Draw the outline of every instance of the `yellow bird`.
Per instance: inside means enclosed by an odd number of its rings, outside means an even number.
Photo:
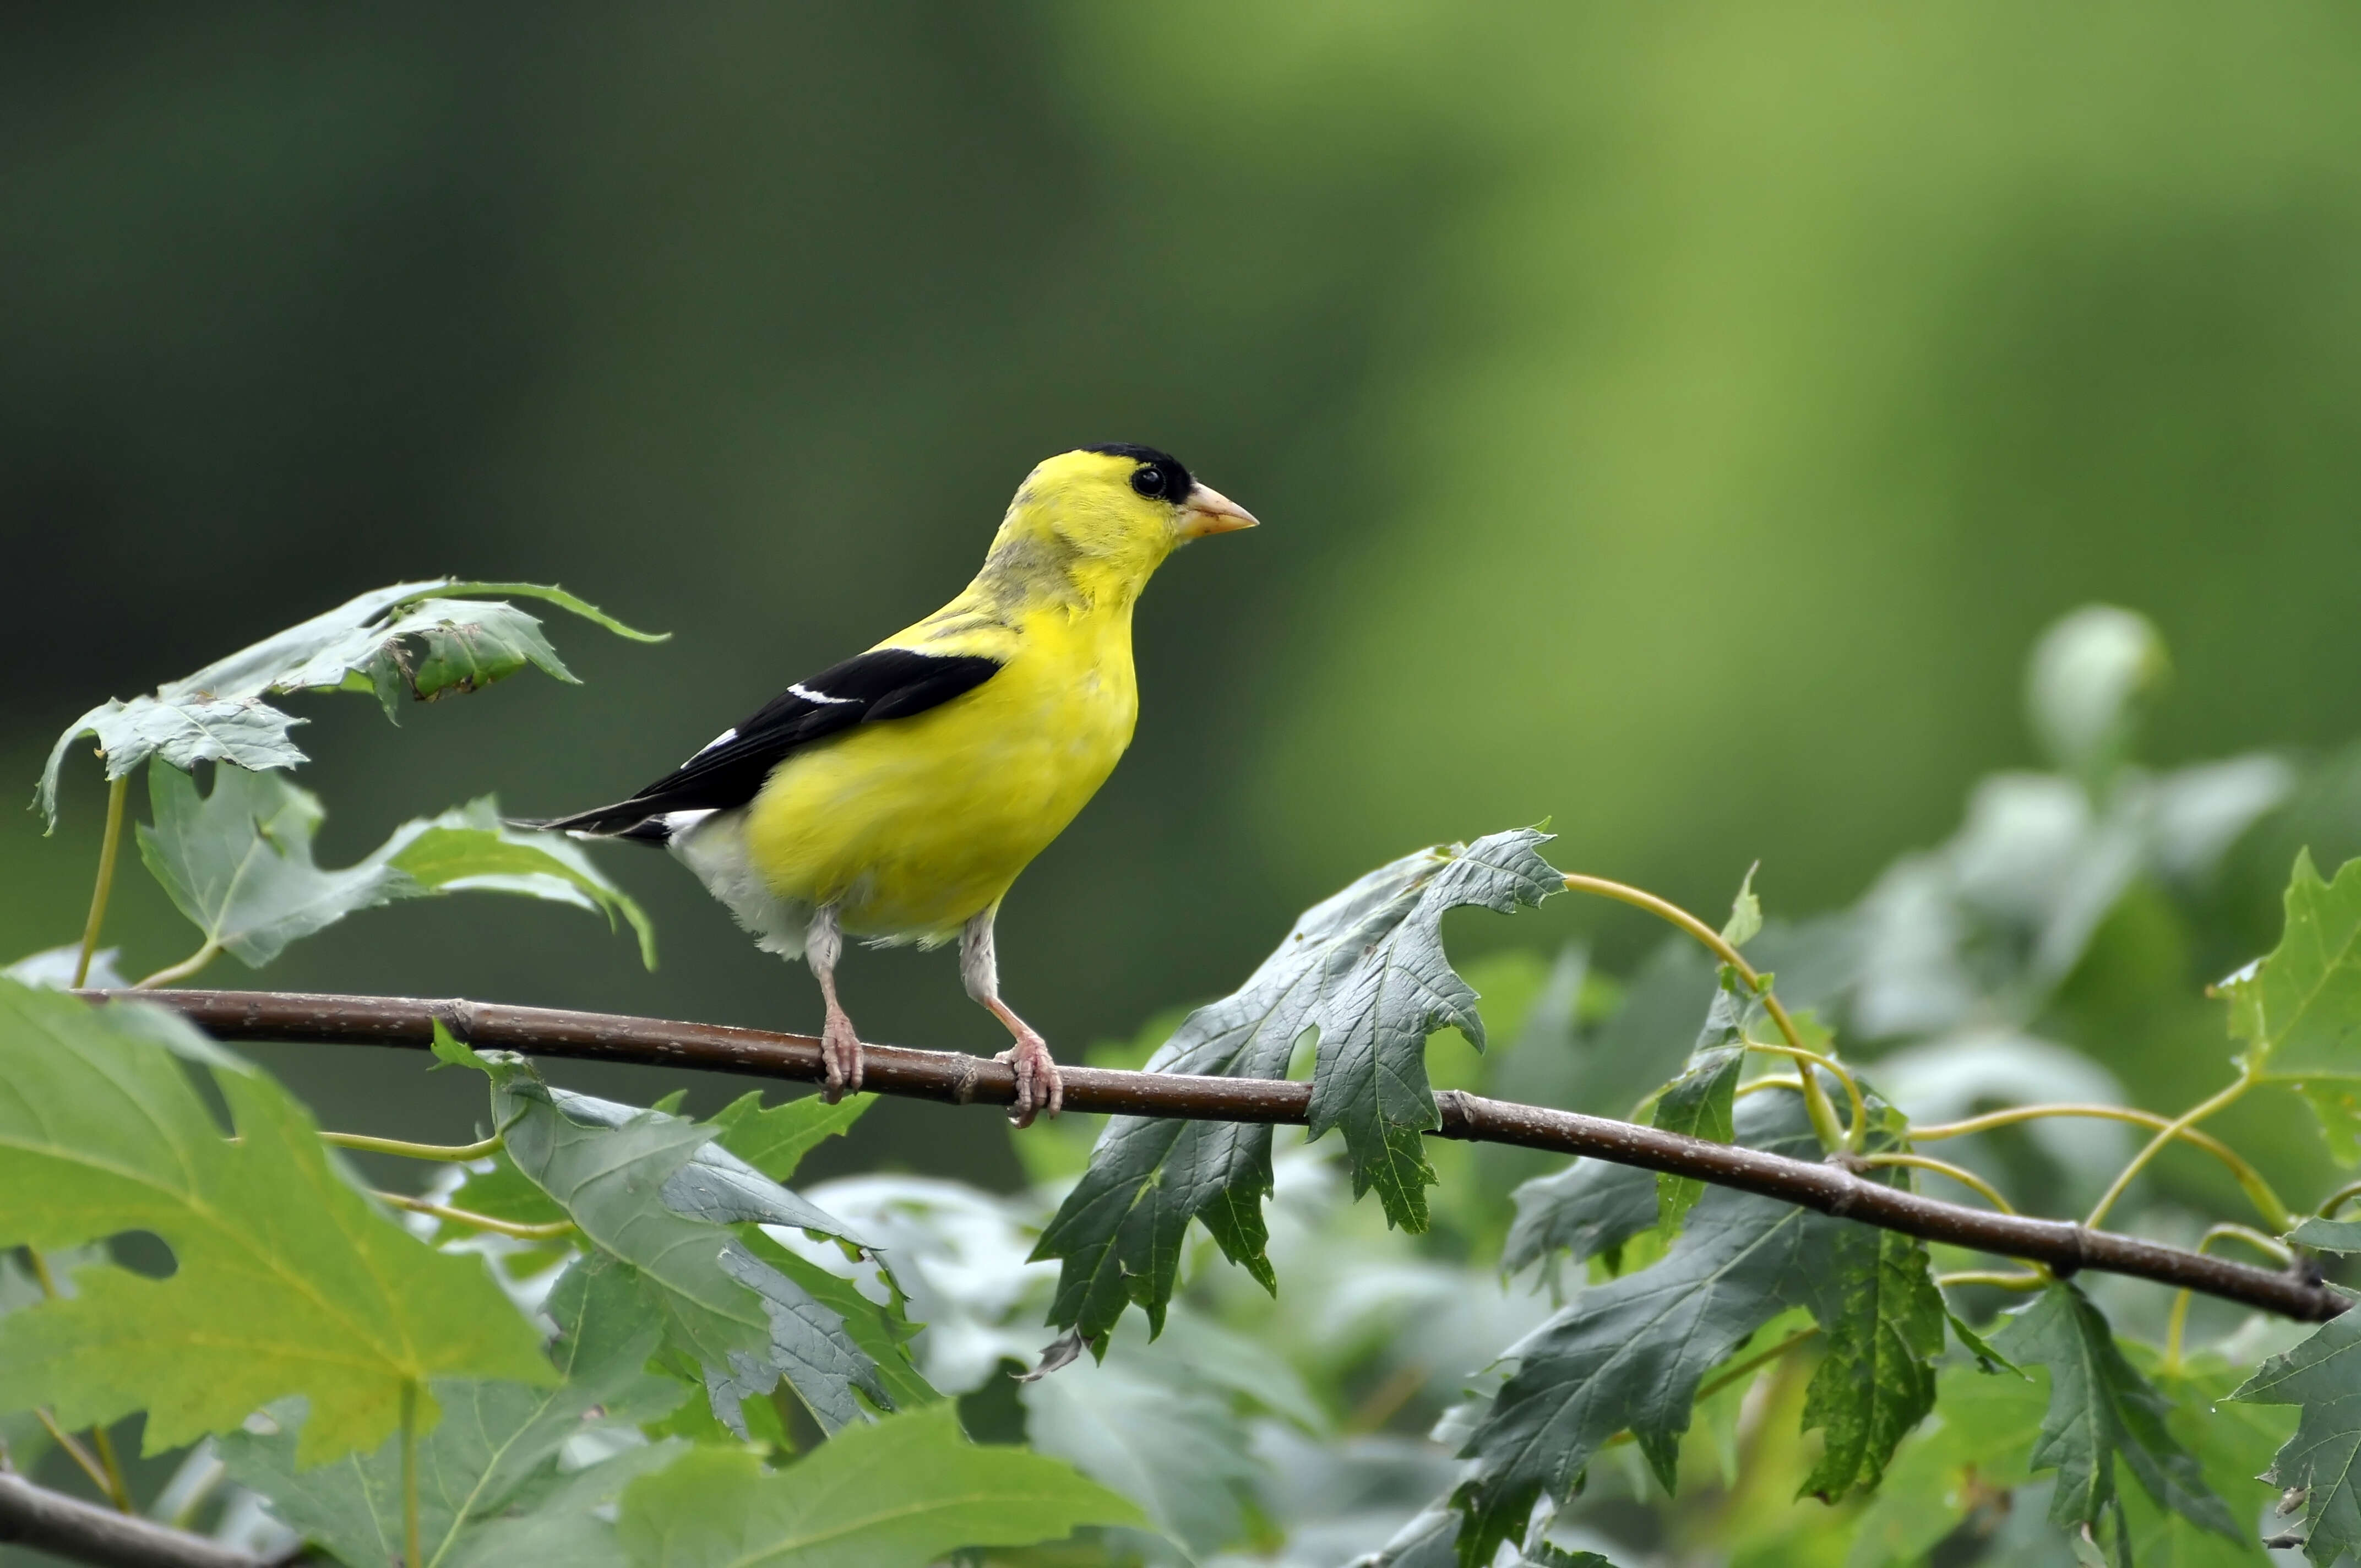
[[[1019,872],[1067,826],[1111,773],[1133,734],[1138,707],[1131,641],[1133,608],[1150,576],[1176,547],[1196,537],[1256,526],[1253,515],[1192,477],[1177,459],[1152,448],[1120,444],[1068,452],[1039,464],[1018,488],[976,578],[944,608],[863,652],[803,680],[630,799],[535,826],[665,845],[770,952],[808,959],[826,1002],[822,1045],[830,1102],[862,1083],[862,1045],[838,996],[835,976],[844,935],[933,948],[958,937],[965,989],[1011,1032],[1017,1126],[1061,1108],[1062,1084],[1046,1041],[1000,998],[994,940],[994,915]]]

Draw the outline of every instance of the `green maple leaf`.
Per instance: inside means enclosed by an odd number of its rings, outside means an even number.
[[[1474,991],[1449,967],[1437,927],[1445,911],[1471,904],[1508,913],[1561,890],[1562,879],[1537,853],[1547,834],[1525,828],[1412,854],[1368,874],[1308,912],[1237,992],[1193,1012],[1148,1064],[1150,1071],[1262,1078],[1283,1077],[1296,1043],[1309,1031],[1319,1036],[1311,1107],[1312,1135],[1343,1129],[1356,1197],[1376,1187],[1390,1223],[1419,1231],[1427,1223],[1423,1187],[1434,1178],[1420,1149],[1423,1132],[1439,1124],[1422,1058],[1428,1035],[1452,1025],[1480,1048],[1484,1038]],[[1272,1188],[1268,1125],[1115,1116],[1094,1147],[1089,1168],[1043,1234],[1034,1256],[1065,1260],[1050,1320],[1095,1340],[1134,1302],[1160,1328],[1189,1222],[1202,1220],[1231,1259],[1275,1291],[1260,1205]]]
[[[876,1100],[876,1096],[849,1096],[832,1106],[816,1093],[764,1108],[759,1090],[741,1096],[711,1118],[722,1146],[776,1182],[790,1180],[805,1155],[829,1137],[843,1135]]]
[[[2297,1405],[2301,1411],[2296,1432],[2278,1453],[2264,1477],[2275,1486],[2303,1490],[2307,1555],[2314,1563],[2330,1564],[2347,1553],[2361,1553],[2361,1310],[2347,1310],[2286,1353],[2272,1356],[2228,1398],[2257,1405]],[[2361,1295],[2339,1289],[2348,1299],[2361,1304]]]
[[[641,907],[594,870],[578,848],[558,835],[522,832],[503,827],[489,798],[401,827],[379,849],[349,868],[324,871],[313,859],[313,843],[325,813],[317,797],[276,773],[219,767],[209,796],[177,766],[151,767],[149,784],[154,822],[137,827],[142,858],[176,905],[203,932],[205,941],[258,968],[270,961],[292,943],[358,911],[405,899],[459,891],[496,891],[561,902],[627,918],[640,937],[643,963],[653,966],[653,929]]]
[[[851,1229],[712,1144],[714,1126],[551,1089],[523,1059],[491,1052],[475,1057],[491,1077],[493,1116],[514,1168],[543,1192],[601,1252],[621,1263],[665,1319],[668,1340],[702,1365],[715,1415],[743,1433],[742,1400],[766,1394],[784,1377],[829,1432],[862,1418],[856,1389],[884,1409],[894,1405],[874,1361],[853,1341],[841,1316],[757,1255],[731,1226],[784,1225],[854,1240]]]
[[[2361,859],[2345,863],[2333,882],[2323,882],[2306,850],[2299,854],[2284,899],[2285,921],[2281,940],[2272,953],[2222,987],[2230,1000],[2230,1032],[2242,1043],[2241,1064],[2256,1080],[2292,1082],[2312,1104],[2334,1156],[2347,1165],[2361,1159]]]
[[[437,1253],[408,1234],[365,1195],[319,1138],[309,1114],[272,1080],[214,1047],[176,1014],[130,1003],[103,1006],[0,980],[0,1245],[58,1249],[137,1229],[160,1236],[177,1260],[171,1277],[153,1280],[110,1266],[80,1270],[74,1295],[0,1317],[0,1409],[48,1405],[75,1428],[147,1410],[145,1446],[152,1453],[238,1426],[254,1409],[295,1393],[311,1401],[298,1456],[305,1464],[378,1446],[396,1426],[403,1385],[450,1376],[549,1382],[537,1335],[508,1303],[478,1259]],[[183,1062],[205,1063],[234,1119],[237,1139],[223,1136]]]
[[[1826,1332],[1828,1348],[1807,1392],[1805,1425],[1823,1428],[1828,1442],[1806,1488],[1832,1495],[1873,1485],[1894,1447],[1931,1406],[1934,1356],[1942,1350],[1944,1313],[1923,1245],[1885,1233],[1730,1189],[1708,1189],[1664,1257],[1644,1269],[1578,1292],[1564,1310],[1505,1354],[1518,1367],[1461,1453],[1477,1465],[1454,1499],[1467,1518],[1459,1550],[1472,1563],[1518,1533],[1540,1493],[1570,1498],[1589,1462],[1608,1441],[1627,1429],[1666,1490],[1674,1488],[1679,1445],[1702,1377],[1782,1310],[1805,1306]],[[1650,1177],[1587,1162],[1523,1190],[1509,1260],[1512,1267],[1559,1244],[1583,1253],[1644,1228]],[[1782,1093],[1750,1097],[1734,1114],[1739,1142],[1806,1158],[1819,1149],[1798,1097]],[[1905,1146],[1903,1119],[1870,1093],[1871,1152]]]
[[[703,1448],[625,1491],[620,1530],[633,1568],[921,1568],[961,1548],[1018,1546],[1063,1538],[1082,1525],[1145,1527],[1137,1507],[1057,1461],[1022,1449],[972,1445],[961,1434],[954,1408],[946,1402],[845,1431],[782,1472],[765,1473],[752,1453]]]
[[[502,1557],[519,1546],[517,1526],[543,1515],[534,1534],[548,1538],[559,1526],[578,1538],[609,1537],[607,1555],[620,1560],[609,1526],[590,1514],[639,1475],[676,1456],[685,1444],[633,1449],[590,1469],[604,1472],[595,1487],[560,1471],[559,1452],[576,1433],[631,1428],[670,1413],[689,1393],[685,1384],[644,1370],[663,1340],[664,1323],[616,1265],[594,1258],[576,1263],[552,1291],[545,1310],[559,1330],[550,1355],[562,1382],[543,1388],[508,1382],[443,1380],[434,1388],[445,1418],[417,1450],[423,1568],[454,1568],[471,1562],[580,1561],[580,1557]],[[374,1453],[305,1470],[296,1464],[297,1410],[281,1409],[276,1432],[229,1432],[216,1445],[232,1478],[263,1496],[282,1522],[357,1568],[375,1568],[400,1556],[404,1532],[399,1439]]]
[[[1486,1563],[1500,1542],[1520,1537],[1534,1502],[1544,1490],[1562,1501],[1571,1497],[1587,1464],[1610,1439],[1628,1429],[1666,1489],[1675,1486],[1675,1464],[1699,1382],[1712,1367],[1780,1311],[1819,1299],[1833,1277],[1832,1238],[1840,1223],[1777,1201],[1718,1187],[1704,1195],[1665,1256],[1646,1268],[1579,1291],[1565,1309],[1503,1354],[1518,1366],[1460,1453],[1476,1466],[1453,1499],[1467,1518],[1458,1546],[1465,1563]],[[1797,1099],[1780,1094],[1754,1096],[1740,1107],[1739,1128],[1747,1145],[1795,1156],[1818,1148]]]
[[[2123,1568],[2131,1564],[2129,1530],[2115,1472],[2120,1457],[2158,1503],[2234,1541],[2246,1539],[2236,1521],[2210,1488],[2196,1458],[2174,1437],[2166,1423],[2171,1406],[2124,1355],[2103,1315],[2072,1284],[2049,1285],[2033,1303],[2012,1316],[1994,1343],[2005,1354],[2025,1364],[2047,1366],[2050,1373],[2049,1408],[2028,1463],[2033,1469],[2058,1471],[2048,1518],[2071,1535],[2087,1528]]]
[[[476,689],[531,665],[569,684],[575,679],[541,632],[538,620],[505,602],[456,597],[483,593],[543,599],[633,641],[654,641],[664,638],[636,631],[561,589],[529,584],[468,583],[441,579],[375,589],[129,702],[113,698],[82,716],[55,742],[39,780],[36,803],[54,828],[60,769],[75,739],[95,736],[110,779],[124,777],[153,755],[188,773],[203,761],[226,762],[255,772],[294,767],[308,759],[288,735],[299,719],[268,704],[264,697],[300,691],[345,690],[373,692],[392,718],[404,696],[423,701]]]
[[[1824,1431],[1823,1453],[1799,1490],[1829,1502],[1850,1491],[1874,1489],[1896,1444],[1935,1408],[1937,1379],[1933,1361],[1944,1350],[1946,1312],[1924,1242],[1897,1233],[1854,1224],[1837,1233],[1832,1248],[1840,1285],[1829,1294],[1826,1353],[1807,1388],[1802,1427]]]
[[[1513,1194],[1516,1214],[1503,1249],[1502,1270],[1512,1276],[1557,1251],[1565,1250],[1577,1264],[1598,1255],[1615,1262],[1624,1243],[1659,1222],[1661,1198],[1656,1175],[1642,1168],[1579,1157],[1562,1171],[1522,1183]]]

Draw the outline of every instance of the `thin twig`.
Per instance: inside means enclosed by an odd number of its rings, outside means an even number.
[[[89,1453],[62,1431],[47,1411],[38,1412],[42,1424],[93,1481],[119,1512],[128,1514],[136,1511],[122,1464],[104,1424],[95,1424],[90,1429],[91,1447]],[[27,1246],[24,1250],[33,1275],[46,1299],[57,1299],[61,1293],[45,1257],[37,1247]]]
[[[1988,1270],[1965,1270],[1941,1274],[1937,1277],[1938,1285],[1944,1288],[1966,1286],[1983,1286],[2018,1291],[2037,1291],[2051,1282],[2051,1277],[2041,1274]]]
[[[1862,1179],[1837,1163],[1797,1159],[1609,1119],[1445,1091],[1436,1095],[1434,1136],[1528,1147],[1689,1177],[1930,1240],[2048,1266],[2062,1277],[2088,1268],[2185,1287],[2303,1321],[2324,1321],[2345,1310],[2345,1298],[2312,1280],[2060,1220],[1990,1212]],[[818,1083],[828,1076],[818,1038],[722,1025],[454,1000],[223,991],[81,992],[86,999],[170,1005],[216,1038],[430,1048],[437,1021],[463,1043],[550,1058],[628,1062]],[[1308,1122],[1312,1085],[1298,1081],[1067,1068],[1061,1069],[1069,1112],[1299,1125]],[[958,1053],[880,1046],[866,1048],[865,1091],[961,1104],[1011,1105],[1016,1080],[1008,1064]]]
[[[2243,1074],[2236,1080],[2162,1126],[2115,1178],[2085,1219],[2085,1226],[2098,1227],[2140,1171],[2181,1133],[2236,1101],[2252,1086],[2253,1079]]]
[[[117,1568],[271,1568],[265,1559],[201,1536],[100,1507],[41,1487],[16,1475],[0,1471],[0,1541],[20,1545],[70,1561]]]
[[[137,981],[131,990],[146,991],[166,986],[193,976],[212,961],[223,949],[219,943],[209,939],[187,959],[155,971]]]

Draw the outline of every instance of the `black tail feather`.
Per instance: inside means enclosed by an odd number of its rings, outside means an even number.
[[[567,817],[547,819],[505,818],[506,826],[526,831],[556,831],[582,837],[609,838],[660,846],[667,845],[672,831],[662,815],[647,816],[644,807],[625,803],[597,808]]]

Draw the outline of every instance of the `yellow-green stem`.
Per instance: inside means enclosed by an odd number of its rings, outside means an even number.
[[[2319,1206],[2316,1212],[2321,1218],[2333,1218],[2339,1208],[2345,1202],[2356,1197],[2361,1197],[2361,1182],[2354,1182],[2339,1189],[2328,1196]]]
[[[392,1206],[468,1227],[525,1240],[547,1240],[572,1234],[577,1228],[572,1221],[561,1221],[545,1223],[523,1223],[503,1220],[402,1194],[380,1190],[372,1195]]]
[[[47,1411],[38,1413],[42,1423],[120,1512],[130,1513],[134,1511],[125,1474],[104,1426],[93,1426],[90,1432],[92,1452],[86,1453],[80,1444],[65,1434]],[[56,1299],[60,1293],[53,1275],[40,1251],[28,1245],[23,1249],[32,1273],[46,1299]]]
[[[1762,976],[1718,930],[1685,909],[1646,891],[1607,879],[1577,873],[1563,874],[1563,885],[1569,891],[1587,892],[1648,911],[1685,931],[1732,969],[1760,999],[1787,1046],[1797,1051],[1808,1051],[1793,1020],[1778,999],[1763,983]],[[1839,1126],[1834,1110],[1815,1075],[1806,1070],[1800,1075],[1807,1109],[1816,1132],[1829,1151],[1845,1146],[1845,1137]]]
[[[154,972],[136,982],[134,989],[145,990],[170,984],[191,977],[202,970],[223,950],[219,943],[209,939],[189,958]]]
[[[65,1431],[47,1408],[36,1408],[34,1416],[54,1443],[79,1467],[103,1495],[112,1495],[110,1479],[95,1458],[71,1434]]]
[[[2004,1214],[2014,1214],[2017,1212],[2002,1193],[1979,1175],[1962,1167],[1927,1157],[1914,1154],[1888,1153],[1862,1157],[1860,1163],[1870,1166],[1900,1167],[1927,1170],[1942,1175],[1978,1192]]]
[[[418,1386],[415,1380],[406,1379],[401,1387],[400,1417],[401,1433],[401,1478],[402,1496],[404,1546],[403,1568],[422,1568],[421,1533],[417,1454],[418,1436],[417,1415]]]
[[[2037,1119],[2068,1117],[2110,1120],[2158,1129],[2173,1127],[2174,1120],[2156,1113],[2126,1107],[2080,1103],[2052,1103],[2008,1108],[1951,1123],[1913,1126],[1910,1135],[1916,1144],[1962,1136]],[[2218,1138],[2193,1127],[2183,1125],[2175,1134],[2180,1140],[2216,1158],[2226,1167],[2268,1227],[2280,1233],[2291,1227],[2293,1217],[2259,1171]],[[2361,1182],[2335,1196],[2361,1195]]]
[[[1863,1096],[1850,1070],[1833,1058],[1804,1047],[1745,1039],[1747,1048],[1778,1056],[1827,1071],[1839,1081],[1847,1093],[1851,1113],[1850,1130],[1843,1135],[1845,1146],[1857,1150],[1866,1133],[1867,1114]],[[1833,1124],[1834,1112],[1822,1094],[1817,1100]],[[1799,1068],[1798,1088],[1807,1075]]]
[[[2252,1086],[2252,1078],[2243,1075],[2237,1080],[2164,1125],[2122,1170],[2083,1222],[2086,1228],[2096,1230],[2131,1182],[2159,1152],[2188,1128],[2235,1102]]]
[[[2291,1261],[2292,1252],[2277,1239],[2239,1224],[2224,1223],[2212,1225],[2201,1237],[2194,1250],[2202,1256],[2214,1241],[2235,1239],[2244,1242],[2282,1266]],[[2182,1363],[2186,1319],[2194,1292],[2185,1288],[2177,1292],[2169,1310],[2163,1362],[2168,1372],[2178,1372]]]
[[[129,779],[127,773],[111,780],[104,834],[94,889],[78,955],[72,983],[78,988],[85,984],[101,936],[115,870]]]
[[[460,1146],[429,1145],[355,1134],[324,1131],[318,1135],[324,1142],[338,1147],[418,1159],[451,1162],[463,1162],[488,1157],[501,1148],[501,1140],[497,1135],[474,1144]]]
[[[2017,1273],[1992,1270],[1967,1270],[1938,1275],[1938,1286],[1948,1288],[1958,1286],[1986,1286],[2012,1290],[2027,1292],[2042,1288],[2051,1282],[2048,1275],[2037,1273]]]

